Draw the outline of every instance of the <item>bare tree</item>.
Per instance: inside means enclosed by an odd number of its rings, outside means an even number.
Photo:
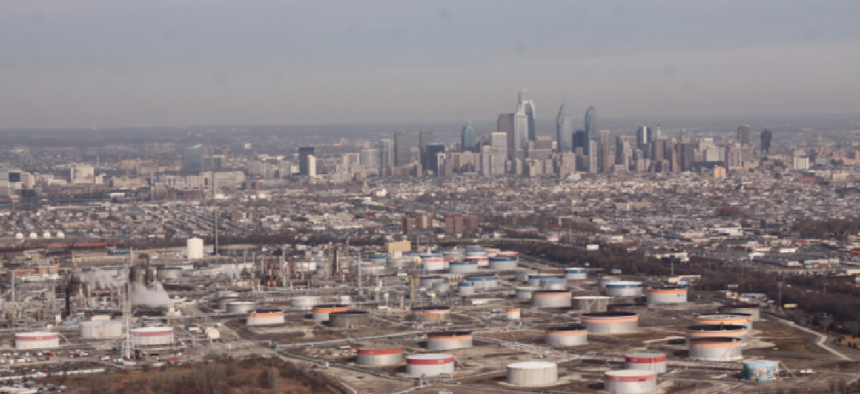
[[[208,363],[204,364],[199,364],[195,367],[193,375],[196,389],[199,394],[221,394],[223,391],[222,386],[222,382],[225,375],[226,369],[222,364],[214,363]]]

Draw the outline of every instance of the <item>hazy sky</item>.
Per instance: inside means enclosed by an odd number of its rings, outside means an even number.
[[[553,119],[564,99],[579,119],[589,105],[595,105],[603,118],[780,115],[860,113],[860,1],[757,0],[600,1],[362,1],[72,0],[0,0],[0,128],[35,128],[249,124],[307,124],[493,120],[502,112],[514,112],[518,90],[528,87],[541,120]]]

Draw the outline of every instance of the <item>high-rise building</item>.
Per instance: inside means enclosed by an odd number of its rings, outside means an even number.
[[[645,126],[640,126],[637,130],[636,134],[637,142],[637,148],[641,150],[645,150],[645,145],[650,142],[650,128]]]
[[[512,154],[511,152],[513,148],[514,142],[514,113],[504,113],[500,114],[497,123],[497,132],[505,133],[506,137],[506,148],[501,152],[504,152],[506,157],[510,157]]]
[[[519,105],[516,113],[514,117],[513,148],[513,154],[510,159],[512,160],[522,157],[520,153],[525,147],[525,145],[528,140],[529,124],[529,119],[526,113],[523,105]]]
[[[411,151],[409,133],[407,132],[394,132],[394,146],[395,156],[393,166],[406,166],[410,161]]]
[[[401,218],[400,229],[402,233],[407,234],[415,230],[416,230],[416,220],[413,218],[405,217],[405,216]]]
[[[573,130],[572,117],[569,109],[566,104],[562,104],[560,108],[556,123],[556,130],[557,152],[562,153],[573,152]]]
[[[586,138],[584,130],[578,130],[573,133],[572,140],[572,151],[574,151],[578,148],[582,148],[584,153],[586,149]]]
[[[388,139],[384,139],[380,141],[379,156],[379,176],[389,176],[387,169],[393,165],[394,155],[394,144],[392,140]]]
[[[475,131],[470,121],[463,128],[461,134],[461,151],[477,152],[476,148]]]
[[[463,233],[464,229],[464,220],[463,216],[445,216],[445,234],[452,234]]]
[[[315,153],[314,147],[299,147],[299,174],[302,176],[311,176],[309,172],[310,168],[310,164],[311,158]]]
[[[585,115],[584,122],[584,139],[585,137],[584,146],[585,154],[591,156],[590,145],[587,141],[597,141],[598,137],[598,115],[596,109],[591,105],[587,110]],[[593,152],[595,153],[595,159],[597,152]]]
[[[587,172],[592,173],[597,173],[599,169],[598,162],[599,164],[598,155],[599,146],[598,148],[598,142],[594,140],[587,141],[588,150],[593,153],[587,155],[588,161]]]
[[[750,143],[750,130],[748,126],[742,126],[737,129],[737,140],[743,145],[749,145]]]
[[[315,156],[313,155],[308,155],[307,158],[307,176],[313,178],[311,177],[316,177],[317,173],[317,161]]]
[[[433,217],[429,215],[425,214],[417,215],[416,222],[416,228],[423,231],[426,230],[433,230]]]
[[[359,163],[366,169],[370,169],[376,171],[379,167],[379,161],[380,155],[378,150],[374,149],[363,149],[360,153],[360,158]]]
[[[425,148],[425,153],[426,163],[422,163],[422,167],[425,172],[432,171],[434,175],[440,175],[439,169],[440,165],[440,161],[439,154],[442,153],[442,162],[444,162],[445,145],[440,143],[429,143]]]
[[[625,170],[629,168],[629,161],[632,155],[632,148],[630,145],[630,136],[616,136],[615,157],[615,165],[626,165]]]
[[[655,129],[650,129],[649,127],[649,142],[653,142],[661,138],[662,136],[661,130],[659,125],[659,123]]]
[[[428,167],[428,163],[430,159],[428,155],[426,154],[427,150],[427,146],[435,142],[434,131],[419,131],[419,147],[420,151],[419,156],[419,160],[421,164],[425,169]]]
[[[771,130],[767,129],[765,129],[761,134],[761,152],[765,152],[769,153],[770,149],[771,149],[772,139],[773,136]]]
[[[204,149],[201,144],[200,144],[185,148],[183,155],[183,175],[188,176],[198,176],[200,173],[205,171],[204,160]]]
[[[519,94],[518,101],[518,105],[523,107],[524,112],[527,118],[527,135],[528,141],[534,141],[536,138],[535,107],[535,106],[530,97],[529,89],[524,89]]]

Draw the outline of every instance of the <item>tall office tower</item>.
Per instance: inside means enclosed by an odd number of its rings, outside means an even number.
[[[316,157],[313,155],[308,155],[307,157],[306,155],[307,161],[307,174],[305,174],[309,177],[315,177],[317,174],[317,164]]]
[[[435,142],[435,137],[433,131],[419,131],[419,161],[424,168],[426,169],[431,158],[427,154],[427,146]]]
[[[771,146],[772,142],[772,138],[773,136],[771,130],[767,129],[765,129],[761,134],[761,151],[769,153]]]
[[[598,159],[599,153],[599,146],[597,141],[593,140],[587,141],[588,151],[592,152],[592,154],[587,155],[588,161],[587,172],[592,173],[597,173],[599,169],[598,165],[599,161]]]
[[[504,152],[506,157],[510,157],[512,155],[511,151],[514,144],[514,113],[504,113],[500,114],[497,123],[497,132],[505,133],[506,137],[506,148],[501,152]]]
[[[583,152],[586,150],[586,138],[584,130],[578,130],[573,133],[572,140],[572,151],[574,151],[578,148],[582,148]]]
[[[363,149],[360,153],[359,163],[366,169],[378,170],[379,166],[379,157],[380,159],[379,151],[375,149]]]
[[[639,126],[636,132],[637,144],[638,149],[644,150],[646,145],[650,142],[650,128],[643,126]]]
[[[403,166],[409,164],[411,154],[409,132],[394,132],[394,166]]]
[[[394,156],[394,144],[392,140],[388,139],[384,139],[380,141],[379,158],[379,176],[385,176],[389,175],[387,169],[393,164]]]
[[[523,109],[527,118],[527,135],[528,141],[534,141],[536,138],[535,109],[535,105],[531,99],[528,89],[523,89],[519,94],[518,105],[523,107]]]
[[[690,138],[686,129],[682,129],[679,131],[678,138],[678,142],[681,143],[688,143],[690,142]]]
[[[742,145],[738,144],[735,144],[727,148],[725,155],[726,160],[726,165],[728,170],[739,168],[743,168],[743,156]]]
[[[463,128],[461,134],[461,150],[463,151],[476,152],[475,135],[475,131],[470,121]]]
[[[599,147],[609,147],[611,143],[611,135],[610,130],[603,130],[599,131],[598,141]]]
[[[748,126],[742,126],[737,129],[737,140],[743,145],[749,145],[750,143],[750,130]]]
[[[434,175],[438,176],[439,174],[440,161],[439,154],[442,153],[442,159],[441,163],[445,163],[444,162],[445,145],[440,143],[429,143],[425,148],[426,164],[422,164],[422,167],[425,172],[432,171]]]
[[[680,144],[679,149],[679,155],[680,167],[681,171],[689,171],[692,169],[693,163],[695,159],[695,144],[689,142]]]
[[[557,137],[556,135],[557,147],[557,153],[563,153],[572,152],[573,148],[573,130],[572,117],[569,109],[566,104],[562,104],[557,117],[556,127]]]
[[[584,120],[584,124],[585,142],[584,141],[585,154],[591,156],[590,145],[587,141],[597,141],[598,137],[598,115],[596,110],[592,105],[587,109]]]
[[[309,165],[310,161],[309,157],[314,155],[315,152],[314,147],[299,147],[299,174],[303,176],[309,176]]]
[[[662,139],[658,139],[651,144],[651,152],[650,159],[653,161],[663,161],[668,140]]]
[[[662,137],[661,130],[659,125],[659,123],[655,129],[650,129],[649,127],[649,142],[653,142],[661,138]]]
[[[182,159],[183,165],[183,175],[188,176],[198,176],[200,173],[205,171],[204,160],[204,150],[201,144],[200,144],[185,148]]]
[[[508,134],[503,132],[493,132],[490,136],[490,142],[489,146],[493,149],[503,154],[507,157],[507,144]]]
[[[523,105],[519,105],[516,113],[514,117],[513,148],[514,154],[511,158],[511,160],[521,158],[521,152],[525,147],[526,142],[528,141],[529,123],[529,119],[526,113]]]
[[[616,136],[615,153],[615,165],[624,165],[629,164],[630,157],[632,156],[632,148],[630,144],[629,136]]]

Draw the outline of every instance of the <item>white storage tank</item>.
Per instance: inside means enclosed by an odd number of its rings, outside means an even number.
[[[572,292],[568,290],[539,290],[532,293],[532,300],[535,307],[540,308],[563,308],[571,306],[571,298]]]
[[[315,306],[321,303],[320,301],[320,297],[316,296],[298,296],[294,297],[290,300],[290,304],[292,308],[296,308],[302,310],[311,310]]]
[[[450,285],[446,282],[443,282],[439,283],[435,283],[432,285],[432,289],[437,295],[443,295],[447,294],[450,290]]]
[[[556,278],[558,279],[545,279],[540,281],[540,287],[546,290],[565,290],[567,287],[567,279],[562,279]]]
[[[507,308],[506,312],[506,316],[507,320],[520,320],[521,318],[521,312],[519,308]]]
[[[718,309],[720,314],[747,314],[751,315],[753,322],[760,321],[760,310],[758,304],[745,303],[740,304],[731,304],[721,305]]]
[[[440,276],[427,276],[423,277],[420,277],[419,281],[420,287],[428,289],[431,288],[434,283],[438,283],[447,282],[447,279],[443,278]]]
[[[741,314],[710,314],[694,316],[692,320],[697,325],[741,325],[746,326],[750,334],[753,330],[752,315],[748,314]]]
[[[586,326],[589,334],[616,334],[637,332],[638,328],[638,314],[630,312],[604,312],[600,313],[585,313],[581,315],[581,319],[582,325]]]
[[[558,383],[558,368],[556,363],[541,361],[528,361],[507,364],[507,383],[511,385],[520,386],[532,386],[536,387],[552,385]]]
[[[489,267],[490,265],[490,258],[484,255],[482,256],[471,256],[467,255],[465,259],[467,261],[474,262],[476,263],[478,267]]]
[[[443,257],[422,257],[423,268],[427,271],[441,271],[445,269],[445,262]]]
[[[738,325],[727,325],[718,324],[714,325],[695,325],[686,328],[685,332],[688,346],[691,338],[700,338],[704,337],[711,338],[720,337],[735,338],[739,338],[743,346],[748,345],[748,337],[749,331],[746,326]]]
[[[649,353],[636,353],[625,355],[625,361],[626,369],[635,370],[644,370],[659,373],[665,373],[667,370],[667,358],[665,354],[657,353]]]
[[[540,273],[528,274],[528,280],[527,285],[533,287],[541,287],[541,280],[552,279],[557,279],[557,276],[554,274]]]
[[[285,324],[285,315],[283,310],[269,309],[257,309],[257,310],[250,312],[246,315],[247,319],[247,325],[251,326]]]
[[[112,339],[121,338],[123,335],[123,325],[121,321],[103,320],[98,320],[94,321],[86,321],[80,322],[80,336],[84,339],[93,339],[97,340],[102,339]]]
[[[131,330],[132,342],[134,346],[149,346],[172,345],[174,340],[174,331],[173,327],[144,327]]]
[[[204,244],[202,239],[198,238],[191,238],[187,240],[187,259],[200,259],[204,258]]]
[[[597,282],[599,291],[600,290],[604,290],[607,284],[609,283],[621,281],[621,278],[616,276],[605,276],[607,275],[600,277]]]
[[[587,271],[585,268],[575,267],[570,268],[564,268],[564,276],[566,280],[587,280]]]
[[[743,359],[741,338],[714,337],[712,338],[692,338],[688,340],[689,352],[689,357],[693,360],[719,362],[729,362]]]
[[[458,290],[460,295],[471,295],[475,293],[475,284],[472,282],[462,282],[458,284]]]
[[[587,344],[587,328],[580,325],[570,325],[572,326],[549,327],[546,329],[545,338],[545,343],[552,346],[578,346]]]
[[[226,313],[246,313],[255,310],[257,306],[255,301],[234,301],[226,303]]]
[[[434,377],[444,373],[447,374],[453,374],[455,370],[454,360],[454,356],[450,354],[419,354],[406,357],[406,374],[412,376],[416,376]]]
[[[649,393],[655,391],[657,387],[657,375],[655,372],[639,370],[623,370],[606,371],[604,374],[604,390],[610,393],[626,393],[630,394],[643,393]]]
[[[450,273],[461,274],[473,273],[478,272],[478,261],[453,261],[449,263],[449,268],[448,270]]]
[[[403,350],[401,346],[387,345],[368,345],[360,347],[357,351],[357,364],[365,366],[389,366],[399,364],[403,359]]]
[[[59,347],[59,334],[52,332],[29,332],[25,333],[15,333],[15,350],[41,349],[51,349]]]
[[[445,332],[427,333],[427,344],[426,348],[431,351],[440,351],[456,349],[471,348],[473,339],[471,331],[449,331]]]
[[[312,308],[313,318],[314,321],[321,322],[329,321],[330,314],[332,313],[345,312],[349,310],[349,306],[342,304],[324,304],[322,305],[317,305]]]
[[[607,296],[620,297],[634,297],[642,295],[642,283],[633,281],[615,281],[613,282],[609,282],[605,284],[605,291]]]
[[[415,317],[419,321],[429,322],[450,321],[451,319],[451,308],[446,306],[418,306],[411,308],[411,315]]]
[[[533,292],[542,289],[539,287],[517,287],[515,291],[515,298],[522,300],[529,300],[533,297]]]
[[[612,301],[612,297],[606,296],[578,296],[572,298],[572,309],[580,311],[584,313],[591,313],[606,312],[608,306]]]
[[[498,277],[494,276],[468,276],[463,279],[468,282],[474,282],[476,289],[489,289],[494,288],[498,286]]]
[[[518,266],[518,257],[508,257],[497,256],[493,257],[487,257],[489,269],[493,270],[497,270],[506,271],[516,270]]]
[[[516,271],[516,281],[519,282],[524,283],[528,282],[529,278],[530,275],[539,273],[538,272],[538,270],[532,269],[521,269]]]
[[[665,286],[661,287],[653,287],[646,290],[646,304],[659,304],[682,303],[687,302],[687,288],[683,286]]]

